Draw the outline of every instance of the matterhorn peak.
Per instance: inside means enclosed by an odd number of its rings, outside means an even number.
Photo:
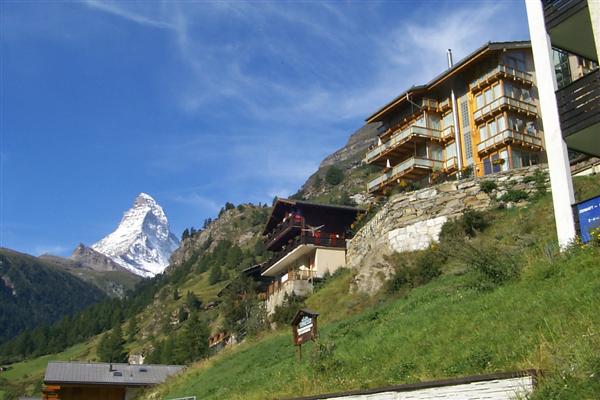
[[[170,232],[167,218],[161,206],[149,195],[142,192],[135,199],[132,207],[124,213],[123,217],[116,230],[92,246],[93,249],[107,256],[120,265],[138,275],[149,277],[162,272],[168,266],[170,254],[178,247],[179,242],[176,236]]]

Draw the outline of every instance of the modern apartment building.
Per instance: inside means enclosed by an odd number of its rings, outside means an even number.
[[[431,183],[432,175],[439,173],[452,175],[463,169],[471,169],[475,175],[480,176],[539,163],[545,159],[531,45],[526,41],[514,42],[489,42],[426,84],[412,87],[374,113],[365,120],[370,123],[381,122],[380,132],[377,144],[371,147],[366,154],[365,163],[381,166],[383,173],[368,184],[368,192],[380,193],[404,181]]]

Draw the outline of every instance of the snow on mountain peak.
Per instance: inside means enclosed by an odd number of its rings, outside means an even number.
[[[168,220],[161,206],[149,195],[145,193],[140,193],[133,202],[133,206],[125,212],[116,230],[92,246],[93,249],[107,256],[120,265],[134,273],[146,277],[150,277],[162,272],[168,266],[170,254],[180,245],[177,237],[169,229]]]

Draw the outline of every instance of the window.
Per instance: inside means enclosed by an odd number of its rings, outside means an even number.
[[[503,171],[507,171],[509,167],[509,163],[508,152],[507,150],[502,150],[500,153],[500,159],[503,161],[501,165],[501,170]]]
[[[462,127],[469,127],[469,122],[468,103],[466,99],[461,103],[461,111]]]
[[[491,155],[492,169],[492,171],[495,173],[500,172],[501,170],[500,158],[498,153]]]
[[[449,159],[453,157],[456,157],[456,144],[454,143],[450,143],[452,144],[447,145],[445,149],[446,155],[446,159]]]
[[[497,118],[498,132],[501,132],[505,130],[506,128],[506,121],[504,116],[501,116]]]
[[[492,167],[490,158],[485,158],[483,161],[484,171],[484,175],[488,175],[492,173]]]
[[[534,121],[527,121],[525,127],[527,135],[528,134],[533,136],[537,136],[537,133],[535,123]]]
[[[483,93],[479,93],[476,97],[476,108],[479,109],[483,107],[484,105],[484,100]]]
[[[490,104],[493,100],[493,95],[492,90],[491,88],[484,90],[485,100],[486,104]]]
[[[443,148],[438,144],[432,143],[430,148],[431,154],[431,159],[436,160],[442,161],[443,159]]]
[[[427,158],[427,147],[425,143],[417,143],[415,151],[416,157],[425,158]]]
[[[495,120],[492,120],[488,125],[489,136],[492,137],[496,135],[498,133],[497,128],[497,124]]]
[[[572,79],[570,69],[568,56],[566,52],[557,49],[553,49],[553,60],[558,89],[562,88],[570,83]]]
[[[479,135],[480,133],[480,141],[483,141],[487,139],[488,138],[487,131],[487,125],[482,125],[480,128]]]
[[[497,85],[494,85],[492,89],[493,89],[493,94],[495,99],[499,99],[497,98],[501,97],[501,89],[500,84],[495,84]]]
[[[450,113],[445,114],[443,118],[443,127],[444,129],[448,127],[453,125],[453,116],[452,112],[448,112]]]
[[[440,130],[440,120],[439,116],[434,114],[428,113],[428,127],[432,129]]]
[[[425,120],[424,115],[422,115],[415,121],[414,125],[424,127],[426,127],[425,122]]]
[[[511,150],[512,156],[513,168],[521,168],[523,165],[520,151],[513,149]]]

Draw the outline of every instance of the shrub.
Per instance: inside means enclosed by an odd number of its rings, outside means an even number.
[[[427,283],[441,274],[441,268],[447,259],[447,255],[443,252],[436,248],[432,247],[417,254],[415,258],[410,255],[397,253],[388,259],[393,265],[395,270],[395,274],[386,284],[386,291],[389,293],[394,293],[405,287],[414,288]]]
[[[283,303],[275,308],[274,312],[272,316],[272,321],[278,324],[285,325],[289,325],[294,317],[298,310],[304,306],[304,298],[293,293],[290,295],[286,294]]]
[[[496,245],[492,245],[480,243],[464,243],[459,255],[466,265],[469,270],[475,273],[476,280],[473,286],[479,290],[490,290],[511,280],[519,276],[521,269],[516,255],[510,250],[501,248]]]
[[[325,177],[325,181],[329,184],[333,186],[335,186],[342,182],[342,181],[344,177],[343,171],[335,166],[331,165],[333,166],[330,166],[326,173]]]
[[[485,180],[480,182],[480,189],[484,192],[488,194],[490,194],[493,190],[497,189],[497,185],[495,181],[489,180]]]
[[[500,200],[504,202],[518,202],[522,200],[527,200],[528,196],[527,192],[524,191],[519,189],[509,189],[507,192],[500,197]]]
[[[471,238],[475,237],[477,233],[483,231],[489,224],[485,213],[471,209],[467,209],[461,216],[453,220],[449,220],[442,226],[439,239],[441,244],[446,244],[450,242],[454,242],[457,238],[465,238],[466,236]]]

